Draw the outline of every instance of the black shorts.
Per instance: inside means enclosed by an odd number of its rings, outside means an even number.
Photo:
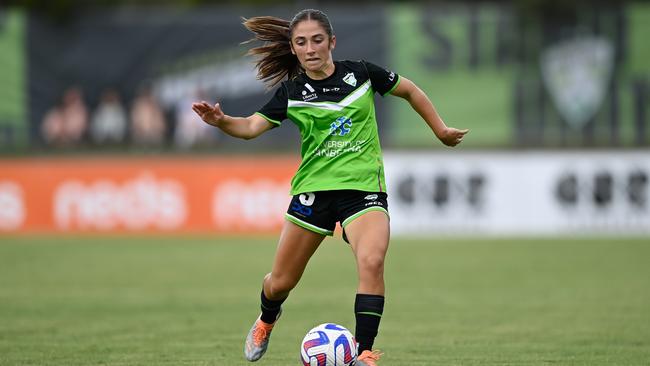
[[[336,222],[340,222],[343,229],[356,218],[369,211],[382,211],[388,215],[387,193],[383,192],[370,192],[354,190],[332,190],[303,193],[293,196],[285,217],[293,223],[311,231],[324,235],[333,235]],[[344,230],[343,238],[347,241]]]

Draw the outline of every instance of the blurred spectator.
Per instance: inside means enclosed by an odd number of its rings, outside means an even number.
[[[75,145],[81,142],[87,129],[88,121],[88,114],[81,90],[76,87],[72,87],[65,92],[63,102],[62,111],[64,122],[64,136],[67,144]]]
[[[175,146],[182,149],[187,149],[202,144],[208,143],[215,140],[216,136],[215,131],[218,130],[203,122],[201,119],[191,108],[192,103],[202,99],[202,93],[198,92],[193,96],[179,99],[176,105],[175,111],[176,117],[176,124],[174,134],[174,142]]]
[[[63,114],[59,105],[57,105],[50,109],[46,114],[41,125],[41,134],[46,144],[52,146],[59,146],[64,144],[64,137],[63,133],[64,123]]]
[[[71,87],[65,91],[61,105],[54,106],[45,116],[42,125],[42,132],[44,140],[50,145],[55,146],[66,146],[77,145],[81,143],[87,128],[88,122],[88,114],[81,90],[77,87]]]
[[[136,145],[159,145],[163,142],[165,134],[165,121],[163,112],[154,95],[148,89],[144,89],[138,94],[133,103],[131,111],[131,132],[132,142]]]
[[[121,102],[118,92],[112,89],[108,89],[103,92],[100,102],[93,116],[90,132],[93,142],[98,144],[115,143],[120,143],[124,141],[127,125],[127,117],[126,112]]]

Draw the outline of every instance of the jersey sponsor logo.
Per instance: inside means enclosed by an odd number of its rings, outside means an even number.
[[[394,72],[390,72],[389,77],[390,78],[388,78],[391,83],[393,81],[395,77],[395,73]]]
[[[302,93],[302,97],[303,101],[310,101],[317,98],[318,97],[316,93],[314,88],[308,83],[303,84],[307,90],[303,90]]]
[[[351,130],[352,124],[351,118],[343,116],[338,118],[333,122],[331,123],[330,130],[330,135],[346,136]]]
[[[325,157],[334,158],[342,154],[351,153],[356,153],[360,152],[366,140],[347,141],[333,140],[328,140],[323,143],[323,148],[318,150],[315,154],[315,156],[321,157],[321,156]]]
[[[365,196],[365,199],[368,200],[375,200],[379,197],[378,196],[377,194],[372,194]]]
[[[354,87],[357,85],[357,81],[355,77],[354,73],[350,72],[345,75],[343,79],[344,82]]]
[[[310,101],[317,98],[318,97],[316,93],[315,92],[313,93],[308,94],[308,92],[304,90],[302,92],[302,97],[303,101]]]
[[[322,88],[322,91],[325,93],[332,91],[336,92],[340,91],[340,88],[339,87],[335,87],[333,88]]]

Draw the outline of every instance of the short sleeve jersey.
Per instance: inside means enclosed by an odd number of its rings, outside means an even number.
[[[302,162],[292,180],[291,189],[292,195],[306,192],[349,189],[381,192],[386,191],[383,162],[377,127],[374,102],[374,92],[385,95],[395,89],[399,83],[399,76],[383,68],[362,60],[363,61],[335,61],[335,72],[323,80],[312,80],[304,73],[291,80],[284,81],[269,102],[256,112],[273,124],[279,125],[287,118],[298,126],[302,139],[301,152]]]

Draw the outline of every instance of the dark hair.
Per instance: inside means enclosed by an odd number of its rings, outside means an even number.
[[[311,9],[305,9],[296,14],[290,22],[279,18],[268,16],[255,17],[248,19],[243,19],[243,25],[254,34],[254,38],[245,42],[260,41],[265,43],[261,46],[251,48],[246,55],[260,56],[256,62],[257,78],[263,81],[272,87],[286,78],[291,79],[304,71],[297,58],[291,51],[291,39],[293,30],[298,23],[308,20],[317,21],[325,30],[331,40],[334,31],[326,14],[319,10]]]

